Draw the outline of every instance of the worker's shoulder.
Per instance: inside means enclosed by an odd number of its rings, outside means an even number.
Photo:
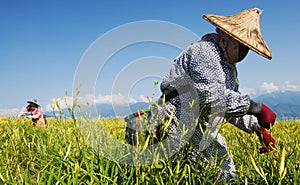
[[[203,54],[212,53],[210,52],[215,53],[217,53],[219,49],[218,48],[217,44],[214,42],[210,40],[202,40],[195,42],[190,45],[187,49],[187,53],[192,54],[190,55],[197,53],[198,55],[202,53]]]

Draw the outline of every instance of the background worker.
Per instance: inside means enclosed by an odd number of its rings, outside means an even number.
[[[33,123],[33,125],[38,126],[44,128],[46,127],[46,118],[42,111],[42,109],[40,105],[38,104],[36,99],[32,99],[27,101],[28,105],[27,107],[20,112],[17,116],[19,119],[22,116],[26,115],[26,117],[31,118]]]

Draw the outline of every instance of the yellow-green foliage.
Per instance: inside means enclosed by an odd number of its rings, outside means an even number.
[[[221,129],[221,133],[226,137],[228,145],[237,167],[240,180],[247,180],[249,182],[260,182],[266,184],[300,184],[300,148],[299,144],[300,140],[299,133],[300,135],[300,120],[295,120],[293,121],[279,121],[273,126],[269,132],[276,140],[276,149],[271,152],[263,154],[259,154],[259,149],[261,146],[256,135],[250,135],[235,128],[231,125],[227,124]],[[255,164],[259,168],[255,170]],[[253,162],[251,162],[251,158],[253,158]]]
[[[46,129],[39,128],[32,126],[30,119],[21,119],[0,117],[0,184],[214,184],[218,175],[217,169],[202,167],[200,170],[193,166],[183,159],[174,164],[167,160],[154,159],[157,163],[151,165],[137,166],[128,165],[109,160],[101,155],[92,148],[86,137],[89,136],[91,130],[87,128],[82,132],[82,128],[84,121],[80,120],[57,118],[48,118],[48,124]],[[300,125],[300,121],[279,121],[271,128],[270,132],[275,139],[277,148],[271,152],[263,154],[259,154],[260,145],[257,136],[247,134],[227,123],[221,128],[221,132],[226,139],[237,168],[237,175],[240,177],[230,183],[236,184],[300,184],[300,150],[299,145]],[[116,139],[121,140],[124,144],[125,125],[124,120],[120,118],[113,118],[109,119],[97,119],[90,121],[95,126],[90,129],[99,129],[98,136],[106,133]],[[126,154],[129,150],[124,150],[114,155],[121,157]],[[109,132],[100,132],[105,129]]]
[[[102,119],[101,122],[106,129],[109,130],[110,134],[114,137],[118,139],[119,139],[123,140],[125,136],[125,127],[126,127],[124,119],[118,118],[111,118],[109,119]]]

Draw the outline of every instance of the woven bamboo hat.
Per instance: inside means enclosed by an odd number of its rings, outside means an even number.
[[[36,105],[39,106],[38,102],[37,104],[37,99],[33,98],[33,99],[27,101],[27,103],[31,103]]]
[[[264,40],[261,35],[260,26],[260,18],[261,10],[257,8],[246,10],[237,14],[229,16],[220,16],[211,14],[207,14],[203,15],[203,18],[211,23],[220,29],[248,47],[252,50],[266,58],[272,59],[272,54],[269,48]]]

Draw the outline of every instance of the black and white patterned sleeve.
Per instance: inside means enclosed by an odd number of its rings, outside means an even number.
[[[188,53],[190,56],[190,70],[189,72],[192,79],[199,95],[199,102],[203,105],[207,104],[212,107],[217,106],[225,108],[225,113],[232,116],[237,117],[245,115],[250,105],[250,97],[246,95],[242,95],[238,92],[235,91],[233,87],[230,87],[230,84],[234,84],[236,80],[232,70],[223,63],[225,63],[220,52],[217,47],[213,42],[207,42],[203,41],[192,45],[188,51]]]
[[[256,117],[252,115],[246,115],[242,117],[228,118],[227,121],[235,126],[240,129],[248,133],[252,133],[253,131],[257,131],[260,127],[260,125],[259,125]]]

